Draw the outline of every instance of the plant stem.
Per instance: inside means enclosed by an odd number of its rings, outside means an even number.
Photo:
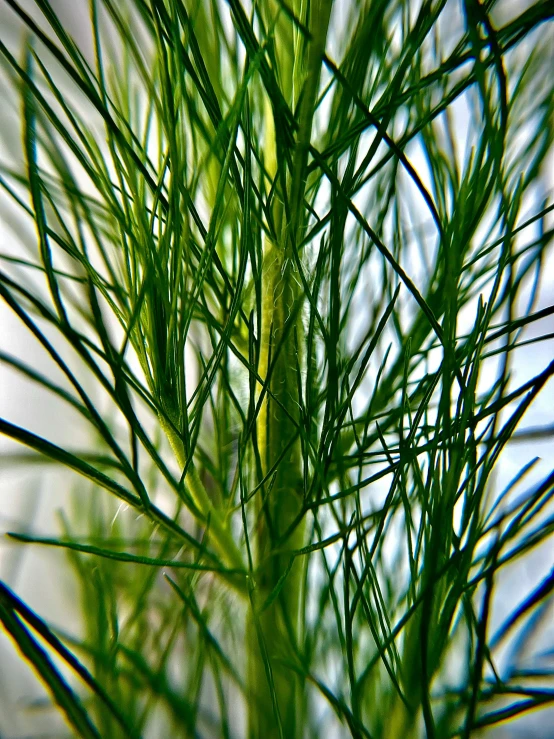
[[[210,538],[214,545],[218,554],[221,558],[223,563],[231,568],[244,569],[244,562],[240,551],[220,511],[215,508],[206,491],[193,462],[190,462],[185,479],[185,484],[196,507],[202,516],[203,521],[209,525]],[[183,443],[174,429],[160,413],[159,418],[161,426],[169,441],[179,465],[184,469],[187,462]]]
[[[270,391],[258,418],[258,438],[264,474],[275,467],[275,474],[260,506],[260,520],[257,532],[257,589],[254,608],[262,606],[277,586],[290,561],[288,552],[302,548],[305,536],[305,520],[289,531],[303,508],[303,484],[301,451],[298,429],[300,423],[299,372],[302,362],[299,350],[298,333],[302,330],[300,281],[295,276],[298,245],[307,215],[302,206],[306,182],[306,167],[316,98],[332,0],[319,0],[311,7],[312,41],[308,49],[308,68],[303,83],[298,132],[288,193],[290,216],[286,224],[280,203],[274,206],[275,223],[281,235],[278,243],[266,238],[264,253],[262,327],[259,373],[265,379],[270,372]],[[251,650],[249,672],[252,710],[249,715],[249,736],[254,737],[300,736],[303,687],[301,677],[283,664],[293,660],[301,642],[300,611],[304,578],[303,563],[298,559],[293,564],[286,581],[273,603],[253,618],[250,631]],[[273,176],[278,172],[272,112],[266,107],[266,167]],[[271,670],[264,661],[264,645],[257,646],[259,638],[264,639]]]

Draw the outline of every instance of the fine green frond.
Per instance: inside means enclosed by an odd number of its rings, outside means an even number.
[[[78,736],[367,737],[471,737],[510,721],[517,727],[546,726],[551,711],[554,670],[547,623],[554,585],[549,551],[554,533],[552,447],[552,315],[554,95],[551,72],[554,12],[546,0],[519,9],[498,1],[296,0],[79,0],[67,14],[49,0],[0,0],[0,23],[9,28],[0,40],[0,82],[3,98],[0,155],[0,295],[9,327],[0,349],[1,376],[17,388],[0,411],[2,469],[20,475],[64,469],[63,485],[74,483],[55,530],[38,515],[30,522],[13,515],[3,547],[67,558],[82,621],[42,618],[2,585],[0,621],[73,733]],[[7,496],[17,502],[20,484],[9,477]],[[39,396],[60,418],[41,418]],[[19,327],[29,344],[11,340],[12,322]]]

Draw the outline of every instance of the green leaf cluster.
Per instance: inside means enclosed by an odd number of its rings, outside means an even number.
[[[516,561],[530,561],[552,546],[554,474],[550,461],[526,456],[513,480],[504,485],[506,460],[526,441],[551,441],[552,425],[537,429],[526,421],[551,392],[554,363],[542,360],[554,337],[545,280],[552,265],[553,203],[548,167],[553,152],[552,3],[541,0],[514,14],[492,0],[348,0],[95,0],[79,3],[88,49],[50,0],[34,0],[33,11],[16,0],[2,0],[2,13],[24,33],[22,45],[0,36],[2,75],[23,145],[15,158],[0,157],[1,203],[34,227],[30,238],[22,228],[0,257],[0,297],[44,351],[45,365],[38,368],[4,347],[1,364],[55,397],[90,434],[87,449],[64,444],[1,417],[0,432],[29,451],[8,447],[2,464],[51,463],[75,472],[74,509],[62,512],[59,532],[11,531],[8,542],[65,549],[82,601],[83,629],[47,623],[6,585],[0,585],[0,622],[77,737],[323,737],[469,737],[553,704],[553,657],[540,634],[552,601],[553,575],[518,593],[499,621],[493,617]]]

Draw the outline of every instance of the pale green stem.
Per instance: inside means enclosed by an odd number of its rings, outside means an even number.
[[[303,205],[307,159],[322,58],[333,0],[316,0],[311,7],[312,35],[300,113],[300,123],[289,190],[289,200],[292,210],[290,223],[282,227],[280,243],[266,241],[263,270],[262,333],[259,372],[264,379],[268,374],[270,354],[273,366],[270,384],[271,397],[267,397],[258,418],[258,440],[264,472],[278,464],[270,496],[261,515],[257,535],[257,551],[256,592],[253,601],[255,609],[263,604],[276,585],[290,559],[288,552],[304,546],[305,522],[301,523],[280,548],[279,555],[274,552],[274,542],[285,534],[302,509],[302,473],[300,441],[296,441],[289,449],[287,457],[278,462],[297,430],[299,412],[296,368],[302,361],[296,339],[303,332],[299,313],[296,322],[297,331],[287,325],[302,298],[297,278],[293,247],[298,243],[304,220]],[[302,735],[301,696],[304,688],[302,679],[281,662],[294,659],[294,645],[301,645],[301,611],[304,562],[297,559],[275,603],[253,618],[250,630],[249,674],[250,692],[249,735],[252,739],[282,737],[293,739]],[[266,168],[275,176],[277,167],[272,116],[269,108],[266,112]],[[256,643],[261,630],[271,670],[268,680],[268,664]],[[282,221],[281,207],[276,205],[275,224]]]
[[[220,511],[215,508],[204,487],[204,486],[192,461],[189,465],[185,479],[185,485],[194,505],[202,517],[202,522],[209,526],[209,536],[218,555],[224,564],[230,568],[244,570],[245,566],[241,553]],[[171,424],[160,414],[159,418],[162,428],[168,439],[179,465],[184,469],[187,462],[183,443]]]

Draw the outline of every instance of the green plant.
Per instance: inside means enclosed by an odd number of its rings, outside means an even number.
[[[537,655],[530,666],[521,662],[551,601],[552,575],[516,601],[493,633],[489,623],[499,585],[514,562],[552,544],[554,472],[531,458],[501,495],[495,481],[508,450],[527,436],[549,439],[552,429],[525,431],[519,424],[554,374],[554,362],[519,383],[513,363],[554,336],[545,327],[554,307],[539,307],[541,280],[550,259],[552,198],[545,177],[553,139],[552,4],[539,1],[509,18],[502,2],[265,0],[248,4],[233,0],[90,0],[91,54],[87,56],[49,0],[36,0],[33,14],[14,0],[4,0],[4,12],[26,29],[23,53],[0,41],[8,90],[19,95],[24,167],[2,162],[2,190],[35,225],[36,235],[1,256],[0,295],[50,357],[56,376],[4,351],[1,362],[64,401],[91,433],[87,450],[65,447],[2,418],[1,433],[31,450],[4,454],[4,463],[48,461],[77,472],[73,509],[61,512],[59,535],[11,532],[13,541],[66,548],[82,596],[83,633],[48,625],[4,584],[0,591],[0,620],[78,736],[324,737],[465,737],[553,702],[552,655]],[[508,663],[501,648],[520,629]],[[535,475],[525,491],[523,475]]]

